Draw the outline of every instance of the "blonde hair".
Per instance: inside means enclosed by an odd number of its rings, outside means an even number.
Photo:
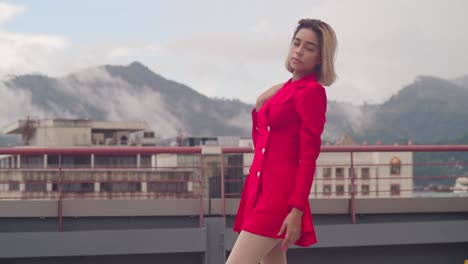
[[[334,68],[334,62],[336,57],[337,41],[336,34],[332,27],[328,24],[320,20],[316,19],[303,19],[299,20],[292,39],[294,39],[297,34],[300,30],[304,28],[309,29],[315,32],[319,40],[321,63],[317,65],[317,67],[315,70],[318,80],[322,85],[329,86],[333,84],[337,80],[337,75]],[[290,65],[289,53],[286,62],[286,67],[288,71],[292,73],[292,69]]]

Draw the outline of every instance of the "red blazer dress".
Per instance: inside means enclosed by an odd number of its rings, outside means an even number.
[[[277,235],[284,220],[293,207],[303,211],[301,236],[294,244],[305,247],[317,243],[309,202],[309,196],[316,168],[316,160],[319,154],[321,145],[321,135],[324,129],[327,101],[325,89],[317,80],[315,75],[309,74],[296,81],[289,80],[280,88],[276,94],[266,101],[257,113],[255,107],[252,111],[252,137],[254,145],[254,157],[243,190],[233,230],[237,232],[244,230],[256,234],[273,238],[285,238],[285,231],[281,236]]]

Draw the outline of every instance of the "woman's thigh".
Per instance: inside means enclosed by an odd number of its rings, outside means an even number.
[[[241,231],[233,248],[225,264],[258,264],[276,245],[280,243],[281,239],[276,239],[262,236],[258,235],[245,231]]]
[[[268,252],[267,255],[264,256],[261,262],[261,264],[286,264],[287,262],[286,255],[286,251],[283,251],[281,248],[281,244],[283,243],[278,243],[275,247]]]

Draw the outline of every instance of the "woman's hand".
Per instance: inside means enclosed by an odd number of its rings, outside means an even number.
[[[257,98],[256,107],[256,111],[258,112],[263,104],[264,104],[264,102],[274,95],[283,85],[283,83],[282,83],[274,86],[265,91]]]
[[[302,216],[303,212],[293,207],[291,211],[284,220],[279,233],[277,234],[279,235],[283,234],[286,230],[286,235],[282,243],[282,249],[285,251],[300,238],[301,231],[302,225]]]

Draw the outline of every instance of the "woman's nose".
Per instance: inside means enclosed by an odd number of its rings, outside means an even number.
[[[296,54],[302,56],[303,52],[303,48],[301,47],[297,47],[295,51]]]

